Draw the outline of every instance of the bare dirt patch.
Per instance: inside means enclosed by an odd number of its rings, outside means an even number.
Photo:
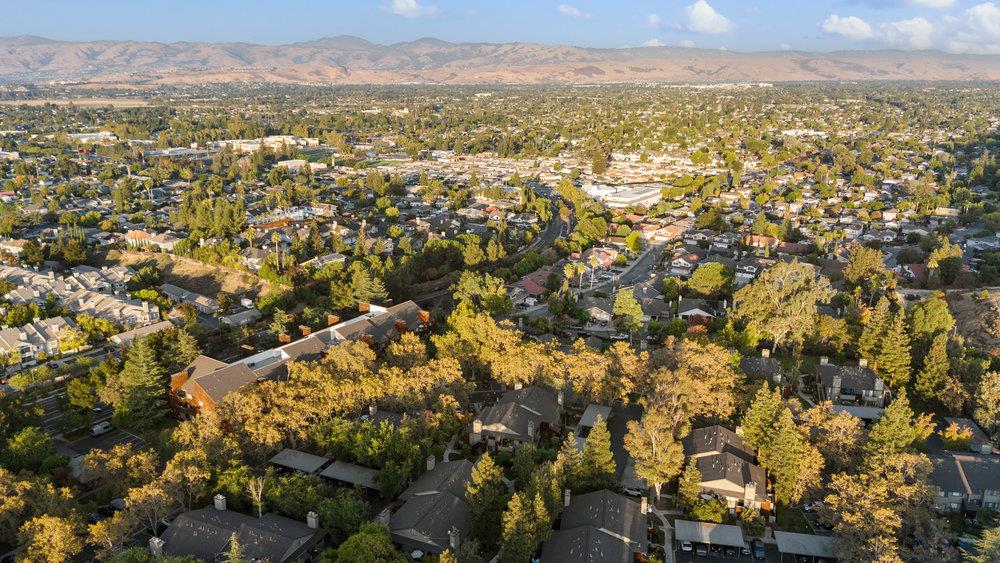
[[[1000,355],[1000,292],[991,292],[989,298],[985,299],[981,298],[978,293],[956,293],[948,293],[948,302],[952,313],[956,320],[957,331],[964,337],[966,343],[992,355]]]
[[[273,289],[271,283],[247,272],[206,264],[190,259],[163,253],[151,253],[132,251],[111,251],[104,257],[104,265],[119,265],[128,266],[136,270],[144,266],[153,265],[163,272],[164,282],[169,283],[206,296],[213,297],[220,291],[236,294],[266,294]]]

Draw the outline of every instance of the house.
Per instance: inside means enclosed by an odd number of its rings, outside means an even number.
[[[685,277],[689,277],[701,259],[697,254],[684,252],[675,254],[671,259],[670,264],[670,273],[677,276]]]
[[[33,365],[42,360],[60,354],[59,335],[64,328],[76,328],[76,324],[71,319],[60,316],[47,319],[36,319],[32,322],[20,327],[4,327],[0,332],[0,354],[11,360],[19,360],[14,363],[22,367]]]
[[[135,339],[147,336],[168,329],[175,327],[170,321],[165,320],[156,323],[131,329],[112,336],[109,339],[110,342],[124,348],[131,346]]]
[[[724,315],[727,304],[725,300],[721,302],[701,299],[685,299],[681,297],[678,300],[676,317],[683,319],[693,324],[702,324],[710,321],[718,316]]]
[[[347,258],[345,255],[338,253],[334,253],[316,257],[302,263],[302,265],[314,268],[316,270],[322,270],[325,266],[336,263],[343,264],[345,263]]]
[[[737,512],[745,508],[751,508],[763,512],[771,510],[771,500],[767,492],[767,482],[764,470],[754,463],[755,456],[753,451],[745,444],[739,435],[721,426],[716,425],[695,430],[682,441],[689,463],[694,463],[701,474],[701,490],[714,495],[726,504],[732,511]]]
[[[172,252],[174,248],[182,239],[170,233],[156,233],[156,234],[141,230],[130,230],[125,235],[124,239],[127,246],[134,248],[155,248],[165,252]]]
[[[29,242],[23,239],[7,239],[0,242],[0,252],[9,254],[15,257],[20,257],[25,245]]]
[[[271,563],[280,563],[309,560],[310,554],[323,547],[324,531],[319,528],[319,520],[316,512],[309,512],[306,524],[274,513],[268,513],[259,518],[227,510],[225,496],[216,494],[213,505],[202,509],[183,512],[175,518],[159,538],[154,537],[149,540],[149,548],[152,555],[157,558],[165,556],[192,557],[207,561],[216,561],[224,558],[234,536],[242,550],[243,557],[249,561],[267,561]]]
[[[648,549],[647,524],[647,501],[645,497],[638,501],[607,490],[601,490],[571,497],[568,488],[564,496],[564,508],[560,521],[559,530],[553,531],[542,547],[541,563],[612,563],[616,562],[627,563],[643,560]]]
[[[470,438],[470,443],[474,445],[484,441],[489,449],[511,450],[521,443],[536,443],[543,431],[559,431],[563,402],[562,392],[556,393],[538,386],[530,386],[505,392],[497,404],[485,408],[473,422]]]
[[[610,301],[605,298],[596,298],[587,296],[578,302],[578,307],[587,313],[589,316],[585,329],[589,331],[614,331],[614,327],[612,323],[613,317],[613,307]]]
[[[886,402],[887,391],[884,381],[875,375],[873,371],[867,367],[867,363],[863,358],[857,366],[840,366],[829,364],[827,357],[821,357],[820,362],[816,367],[817,401],[829,400],[835,404],[857,404],[865,406],[884,407]]]
[[[200,355],[184,368],[171,376],[169,403],[176,416],[183,419],[192,417],[198,413],[215,410],[216,406],[230,393],[238,390],[247,385],[258,381],[258,375],[241,363],[230,365],[204,355]]]
[[[752,378],[767,381],[770,383],[784,387],[786,383],[784,376],[784,371],[782,365],[775,359],[770,357],[770,349],[763,349],[760,357],[748,356],[742,356],[740,360],[740,367],[742,371]]]
[[[391,514],[388,524],[392,541],[406,552],[418,550],[431,554],[438,554],[449,549],[454,553],[458,550],[464,537],[468,539],[472,523],[471,507],[466,500],[466,488],[471,478],[473,465],[469,460],[446,461],[438,463],[431,456],[428,460],[428,470],[409,486],[399,497],[404,503],[398,510]]]
[[[929,479],[939,489],[935,501],[935,509],[946,512],[962,512],[966,514],[977,514],[981,507],[995,512],[1000,506],[1000,455],[965,453],[939,451],[930,456],[933,467]]]
[[[220,307],[218,301],[203,295],[189,291],[174,285],[165,283],[161,285],[161,292],[175,304],[180,304],[184,303],[191,304],[199,312],[203,314],[210,315],[216,313]]]

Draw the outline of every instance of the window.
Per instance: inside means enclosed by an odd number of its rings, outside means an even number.
[[[959,497],[963,495],[959,492],[952,492],[949,494],[953,497]]]

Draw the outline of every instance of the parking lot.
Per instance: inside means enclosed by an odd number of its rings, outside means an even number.
[[[687,552],[677,549],[674,554],[676,563],[694,563],[710,561],[741,561],[745,562],[756,561],[752,555],[743,555],[738,553],[736,556],[725,556],[724,551],[718,552],[714,552],[709,550],[707,555],[700,556],[693,552]],[[778,563],[781,559],[776,545],[771,543],[765,543],[765,551],[766,561],[770,563]]]

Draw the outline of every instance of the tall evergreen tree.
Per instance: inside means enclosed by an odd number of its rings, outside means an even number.
[[[910,342],[905,321],[901,312],[892,317],[887,326],[877,358],[875,373],[895,389],[901,388],[910,382],[912,374],[911,369]]]
[[[533,503],[533,499],[528,499],[524,493],[516,492],[511,498],[503,515],[502,545],[499,558],[501,563],[523,563],[529,560],[536,547],[536,524]]]
[[[582,456],[580,452],[577,448],[576,441],[574,434],[570,432],[562,443],[560,450],[555,461],[554,467],[564,487],[577,491],[581,487]]]
[[[763,385],[758,391],[754,399],[743,418],[742,426],[743,432],[742,436],[747,445],[756,450],[767,448],[773,438],[774,425],[781,413],[786,408],[779,389]]]
[[[466,492],[466,498],[470,505],[472,518],[472,535],[485,545],[493,545],[500,536],[501,530],[501,518],[508,499],[508,491],[502,480],[502,469],[496,465],[490,455],[486,452],[474,467],[470,481],[467,485]]]
[[[865,456],[870,466],[877,466],[878,460],[908,451],[917,443],[925,439],[932,430],[933,426],[928,417],[915,418],[904,389],[900,389],[896,397],[884,411],[882,416],[872,427],[869,433],[867,442],[864,446]]]
[[[865,359],[873,366],[876,364],[877,356],[880,350],[890,316],[888,299],[883,296],[878,301],[875,308],[870,312],[867,321],[864,326],[863,331],[858,343],[858,351],[860,356]]]
[[[698,499],[701,491],[701,485],[702,477],[701,473],[698,469],[694,459],[691,459],[688,463],[680,477],[678,484],[678,495],[682,502],[689,506],[693,506]]]
[[[794,503],[799,501],[807,491],[819,485],[823,459],[819,451],[806,440],[797,427],[790,410],[784,405],[774,425],[770,443],[760,450],[758,455],[761,465],[768,470],[774,481],[775,495],[777,502]],[[758,484],[759,487],[764,486],[763,482]]]
[[[585,492],[614,486],[616,467],[610,447],[610,435],[605,422],[599,415],[596,422],[590,432],[585,443],[581,461],[582,488]]]
[[[166,413],[166,399],[167,389],[166,372],[159,362],[151,338],[138,338],[128,353],[128,357],[122,370],[109,385],[115,388],[114,413],[114,421],[116,425],[140,429],[154,427]]]
[[[924,358],[923,367],[917,376],[916,385],[917,392],[926,400],[936,400],[948,382],[950,366],[947,349],[948,336],[942,333],[933,338],[929,351]]]

